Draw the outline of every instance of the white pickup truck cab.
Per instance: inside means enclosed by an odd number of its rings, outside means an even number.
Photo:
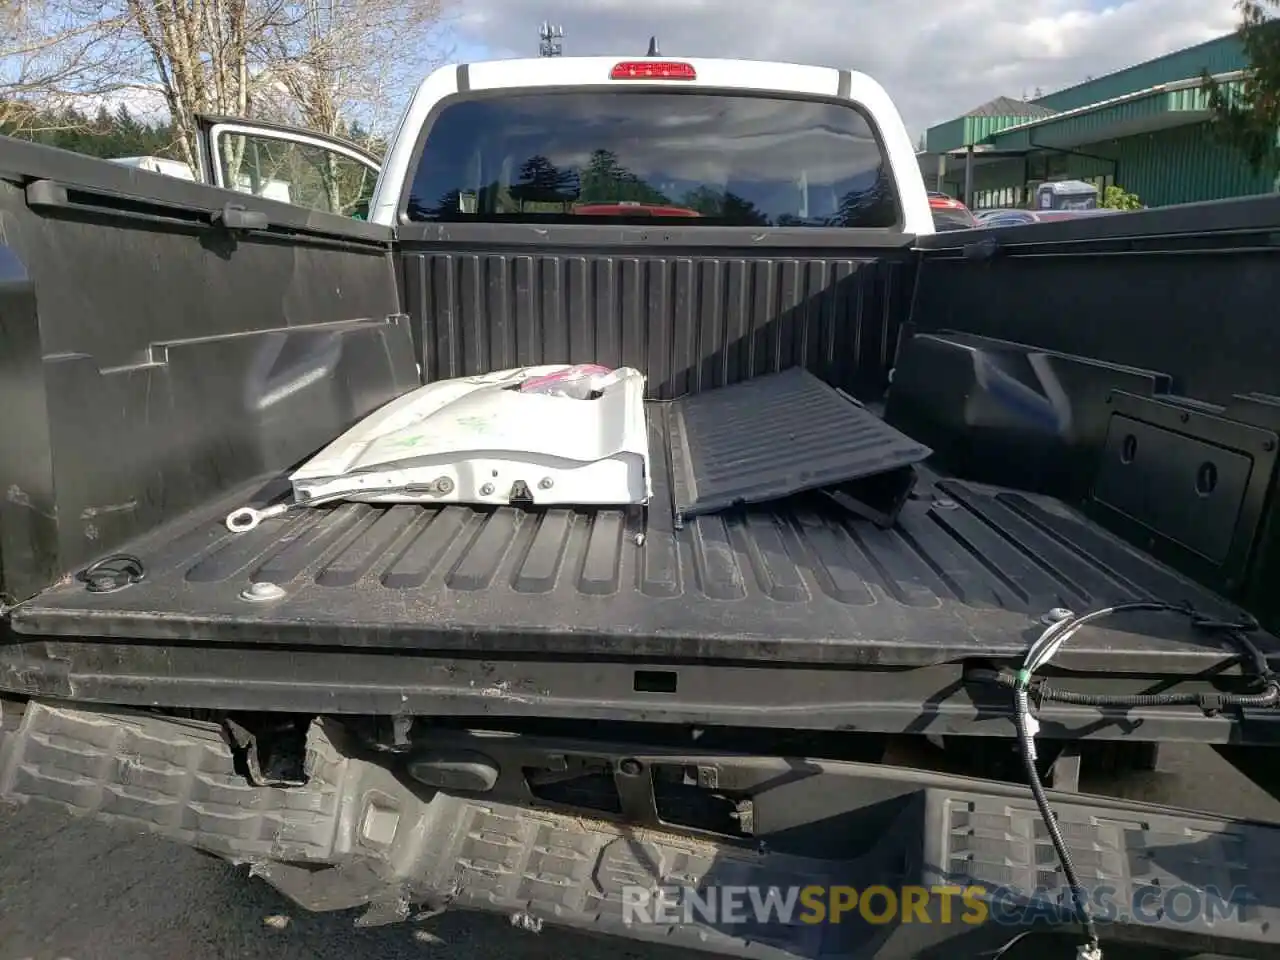
[[[903,119],[882,85],[860,72],[797,64],[720,59],[583,57],[498,60],[440,67],[420,84],[401,117],[383,163],[348,141],[268,123],[216,117],[201,118],[204,181],[252,194],[247,182],[270,184],[284,167],[293,170],[293,203],[393,226],[416,219],[401,202],[425,148],[447,160],[458,149],[471,153],[456,160],[472,167],[476,189],[457,191],[455,214],[546,215],[570,212],[596,216],[709,217],[722,225],[894,227],[903,234],[934,233],[925,187]],[[584,188],[604,150],[614,157],[617,135],[647,144],[667,161],[643,172],[644,187],[593,195]],[[475,104],[479,92],[487,105],[486,123],[499,125],[484,138],[489,146],[504,135],[509,141],[521,123],[540,124],[543,138],[521,158],[510,152],[498,159],[474,135],[478,107],[461,108],[460,100]],[[521,161],[537,157],[578,184],[577,195],[554,192],[551,201],[523,198],[514,209],[511,190],[532,182]],[[718,195],[749,204],[750,218],[734,221],[725,210],[690,209],[681,198]],[[300,169],[324,169],[342,181],[341,188],[299,189]],[[233,184],[227,175],[225,158],[235,151],[243,174]],[[648,111],[618,97],[662,95]],[[538,112],[574,117],[572,124],[551,124]]]

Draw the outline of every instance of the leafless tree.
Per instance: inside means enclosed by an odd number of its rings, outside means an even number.
[[[129,85],[122,75],[118,41],[126,24],[105,14],[86,21],[53,0],[0,0],[0,122],[9,133],[51,128],[69,120],[65,109],[92,97],[117,93]]]
[[[134,55],[131,80],[141,87],[150,86],[161,94],[173,120],[181,157],[195,169],[198,155],[193,115],[197,113],[250,116],[257,82],[252,53],[270,24],[275,5],[257,0],[118,0],[119,14],[125,21]]]
[[[70,95],[83,104],[110,94],[164,106],[173,119],[179,157],[195,168],[199,157],[192,115],[201,112],[241,116],[250,115],[257,76],[254,57],[279,5],[275,0],[0,0],[0,4],[29,2],[41,4],[41,17],[27,19],[41,48],[56,53],[59,60],[77,63],[81,70],[66,83]],[[30,101],[46,109],[54,85],[42,79],[30,84]]]
[[[444,19],[448,0],[282,0],[275,27],[264,34],[260,61],[272,80],[272,106],[288,119],[329,135],[343,135],[351,121],[358,118],[366,128],[384,127],[393,112],[400,108],[415,82],[440,61],[444,54],[437,31]]]
[[[442,58],[444,52],[437,40],[446,0],[284,0],[273,30],[266,32],[260,58],[264,74],[272,81],[264,95],[264,112],[329,135],[347,135],[352,121],[358,119],[366,130],[382,128],[410,94],[415,83]],[[324,167],[320,172],[329,210],[344,209],[350,172],[330,153],[317,156]]]
[[[0,0],[0,58],[9,53],[10,74],[0,73],[0,95],[9,109],[37,114],[63,96],[81,102],[103,94],[135,91],[163,102],[174,122],[179,157],[195,168],[199,158],[194,113],[286,119],[328,134],[344,133],[352,120],[374,129],[400,107],[411,86],[442,52],[435,40],[446,0]],[[239,156],[226,158],[232,177],[238,174]]]

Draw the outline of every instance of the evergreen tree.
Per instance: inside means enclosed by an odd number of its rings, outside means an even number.
[[[436,200],[434,206],[429,205],[421,198],[414,196],[410,197],[407,211],[410,219],[416,221],[431,221],[455,216],[459,213],[461,192],[457,189],[451,189]]]
[[[358,145],[381,160],[385,155],[388,145],[386,139],[372,133],[357,120],[353,120],[348,126],[344,134],[345,138]]]
[[[842,196],[838,212],[832,221],[833,226],[869,228],[887,227],[892,225],[897,215],[890,178],[881,170],[872,184],[868,188],[850,190]]]
[[[613,152],[605,149],[595,150],[582,174],[579,203],[615,203],[627,201],[658,205],[670,205],[670,199],[621,165]]]
[[[544,155],[534,155],[524,162],[519,172],[519,180],[511,189],[512,195],[522,201],[557,203],[571,202],[576,199],[579,191],[578,177],[575,171],[558,168]]]
[[[705,217],[723,220],[728,226],[766,226],[771,225],[768,216],[757,208],[754,203],[731,191],[720,191],[708,185],[704,185],[687,192],[681,202],[681,206],[694,211]]]
[[[623,172],[614,153],[604,149],[597,149],[592,154],[587,166],[582,174],[580,198],[581,202],[608,202],[616,199],[616,188]]]
[[[136,144],[140,146],[148,146],[151,141],[148,135],[148,130],[132,116],[126,105],[121,104],[113,119],[111,137],[115,142],[113,146],[126,146]]]
[[[101,158],[129,156],[173,156],[174,131],[169,123],[146,123],[137,119],[122,105],[113,114],[102,105],[93,116],[72,108],[44,112],[35,123],[27,123],[24,129],[0,128],[1,134]]]
[[[768,216],[757,208],[754,203],[731,191],[727,191],[724,195],[723,211],[721,215],[730,225],[739,226],[766,226],[770,225]]]
[[[686,193],[679,204],[687,209],[692,210],[707,218],[722,218],[725,201],[725,194],[721,191],[704,184]]]

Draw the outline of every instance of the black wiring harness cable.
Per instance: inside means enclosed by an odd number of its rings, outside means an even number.
[[[1106,708],[1121,708],[1162,706],[1196,706],[1211,714],[1227,708],[1266,708],[1280,705],[1280,678],[1270,668],[1266,657],[1247,634],[1258,629],[1257,621],[1248,616],[1238,621],[1226,621],[1203,616],[1189,605],[1146,600],[1119,603],[1079,615],[1062,609],[1029,650],[1019,671],[976,670],[967,674],[972,679],[996,684],[1013,690],[1019,747],[1030,789],[1062,868],[1086,942],[1077,949],[1078,960],[1103,960],[1097,925],[1091,913],[1073,861],[1051,807],[1038,771],[1035,738],[1038,726],[1030,706],[1033,697],[1037,704],[1047,701]],[[1078,693],[1053,687],[1035,679],[1035,672],[1047,665],[1063,644],[1083,627],[1118,613],[1138,611],[1179,613],[1188,617],[1195,628],[1223,636],[1240,652],[1243,667],[1259,689],[1251,693],[1226,693],[1222,692],[1101,695]]]

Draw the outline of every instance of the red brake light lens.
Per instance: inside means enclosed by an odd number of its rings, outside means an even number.
[[[652,79],[675,80],[696,80],[696,72],[692,65],[687,63],[662,61],[629,61],[616,64],[610,72],[610,80],[641,80]]]

